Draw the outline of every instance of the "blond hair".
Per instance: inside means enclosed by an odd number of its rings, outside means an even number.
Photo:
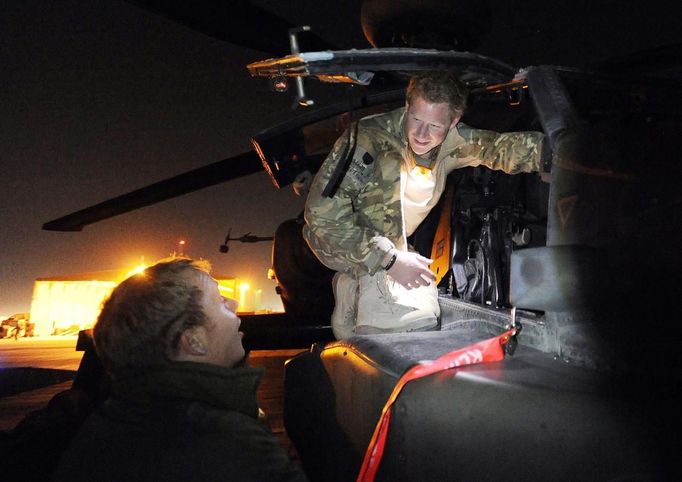
[[[408,85],[406,93],[406,98],[409,105],[416,96],[422,97],[426,101],[430,103],[448,103],[452,112],[453,116],[461,116],[466,108],[468,94],[468,90],[464,83],[454,73],[447,71],[424,71],[416,74],[412,76]]]

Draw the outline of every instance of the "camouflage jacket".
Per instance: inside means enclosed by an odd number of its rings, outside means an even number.
[[[374,274],[381,267],[388,252],[394,247],[403,249],[407,247],[401,200],[405,184],[405,169],[412,154],[404,132],[405,107],[391,112],[361,119],[357,130],[355,151],[348,170],[333,198],[321,195],[346,150],[349,140],[348,131],[340,137],[312,182],[305,208],[306,225],[302,233],[310,247],[323,264],[337,271]],[[482,165],[511,174],[539,170],[544,135],[539,132],[500,133],[475,129],[460,123],[450,131],[440,147],[432,170],[435,177],[435,186],[431,206],[435,205],[443,192],[447,174],[458,168]]]

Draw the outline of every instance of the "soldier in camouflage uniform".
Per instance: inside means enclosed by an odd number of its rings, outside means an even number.
[[[466,103],[466,88],[453,74],[446,72],[429,72],[413,76],[408,87],[406,106],[385,114],[363,118],[338,140],[313,181],[306,203],[304,236],[311,249],[323,264],[338,272],[333,281],[336,304],[332,318],[332,327],[337,338],[361,334],[437,329],[440,312],[434,275],[428,267],[432,261],[411,250],[406,240],[436,204],[444,190],[446,177],[453,169],[481,165],[511,174],[538,171],[544,135],[539,132],[502,133],[473,129],[459,122]],[[323,192],[348,153],[352,156],[346,173],[333,195]]]

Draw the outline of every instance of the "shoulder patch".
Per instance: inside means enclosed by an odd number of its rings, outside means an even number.
[[[362,186],[368,181],[372,174],[373,170],[374,156],[361,145],[358,143],[347,173],[347,177],[357,186]]]

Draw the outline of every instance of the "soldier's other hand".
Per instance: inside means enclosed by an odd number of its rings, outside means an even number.
[[[434,261],[414,252],[407,252],[395,250],[394,253],[397,257],[395,262],[387,272],[390,276],[407,289],[412,289],[421,286],[428,286],[431,282],[435,281],[435,276],[428,266]]]

